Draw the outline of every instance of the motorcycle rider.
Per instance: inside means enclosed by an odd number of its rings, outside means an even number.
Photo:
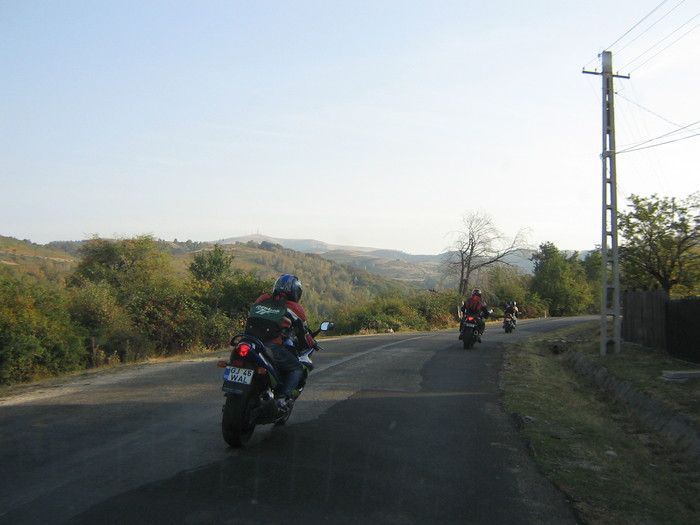
[[[480,289],[474,289],[470,298],[468,301],[464,301],[461,307],[462,317],[462,323],[464,320],[469,315],[476,317],[479,333],[478,341],[481,342],[481,337],[485,329],[485,322],[484,318],[489,316],[490,314],[485,302],[482,298],[482,293]]]
[[[516,301],[511,301],[504,311],[505,314],[510,314],[512,319],[513,325],[514,326],[516,325],[517,321],[517,316],[518,316],[520,312],[517,306],[517,305]]]
[[[251,307],[246,327],[246,332],[261,339],[273,357],[275,365],[283,374],[283,381],[276,393],[277,406],[282,410],[287,410],[292,392],[298,385],[303,375],[303,370],[298,358],[297,349],[305,349],[315,345],[315,341],[308,328],[306,315],[303,308],[299,303],[302,293],[302,283],[295,275],[283,274],[275,281],[272,291],[259,297]]]

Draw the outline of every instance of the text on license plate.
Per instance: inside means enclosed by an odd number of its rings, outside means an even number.
[[[464,327],[476,327],[476,325],[472,323],[465,323]]]
[[[250,369],[241,368],[235,367],[226,367],[223,378],[225,381],[229,381],[237,383],[250,384],[252,381],[254,370]]]

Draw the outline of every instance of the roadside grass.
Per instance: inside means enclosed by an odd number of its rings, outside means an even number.
[[[688,415],[700,418],[700,384],[697,380],[681,383],[662,381],[662,370],[698,369],[700,366],[674,360],[659,352],[624,343],[621,354],[598,357],[598,323],[592,323],[548,334],[546,340],[534,339],[509,346],[501,379],[506,409],[516,417],[533,455],[542,470],[571,500],[581,523],[595,525],[613,525],[700,524],[700,460],[685,455],[661,435],[645,427],[626,406],[616,402],[588,379],[572,370],[564,361],[563,355],[551,351],[553,340],[567,340],[570,348],[600,361],[595,363],[607,368],[609,373],[667,402]]]

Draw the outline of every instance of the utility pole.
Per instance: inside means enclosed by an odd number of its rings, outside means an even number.
[[[629,76],[614,75],[612,68],[612,51],[603,51],[601,55],[602,73],[585,71],[583,73],[602,75],[602,108],[603,148],[601,156],[603,180],[602,197],[602,237],[601,248],[602,270],[601,327],[600,356],[619,352],[621,348],[621,319],[619,257],[617,223],[618,214],[617,207],[616,158],[614,115],[614,98],[613,77],[629,78]]]

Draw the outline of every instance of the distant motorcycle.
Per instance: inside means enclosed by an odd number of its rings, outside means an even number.
[[[504,317],[503,326],[505,333],[511,333],[514,329],[515,331],[515,322],[513,316],[510,314],[505,314]]]
[[[232,447],[242,446],[249,440],[257,424],[271,424],[284,425],[291,414],[294,402],[299,396],[313,367],[310,357],[313,352],[322,348],[317,344],[304,350],[293,349],[297,354],[303,370],[303,376],[287,404],[287,409],[280,409],[275,401],[275,388],[282,383],[282,374],[277,369],[271,357],[266,351],[263,341],[248,334],[238,334],[230,341],[233,347],[229,361],[219,361],[218,366],[224,368],[222,391],[226,394],[222,417],[222,431],[224,440]],[[312,333],[314,339],[320,332],[331,330],[334,325],[329,322],[323,322],[317,331]]]

